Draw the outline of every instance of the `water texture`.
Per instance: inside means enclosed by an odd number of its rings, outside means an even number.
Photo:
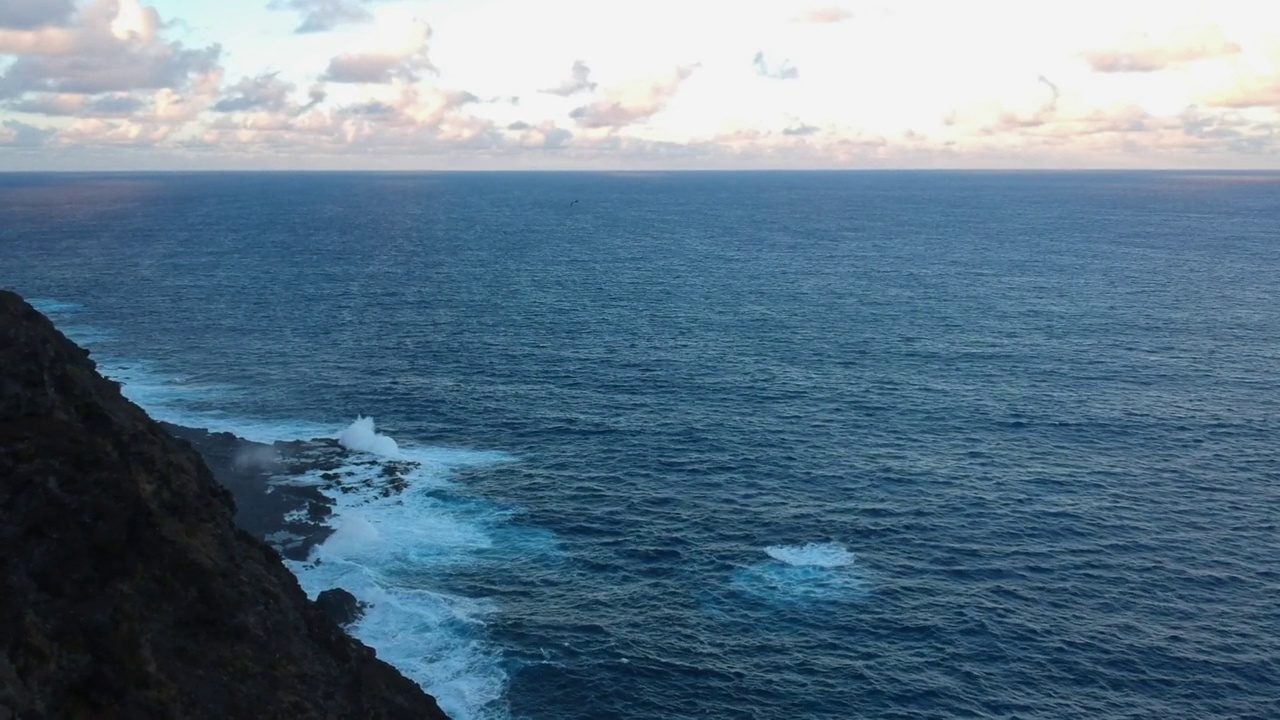
[[[434,693],[458,720],[614,718],[1280,718],[1280,175],[1163,173],[646,173],[642,174],[206,175],[0,175],[0,284],[34,299],[154,416],[265,440],[340,435],[351,448],[420,463],[403,498],[344,497],[334,519],[338,532],[295,570],[309,593],[340,583],[374,606],[354,632]]]

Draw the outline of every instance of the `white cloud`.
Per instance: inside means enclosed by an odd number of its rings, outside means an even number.
[[[666,76],[657,79],[628,84],[611,92],[608,97],[574,109],[569,115],[581,128],[620,128],[645,120],[664,109],[667,103],[679,90],[682,83],[692,75],[697,67],[691,65],[677,68]]]
[[[831,24],[845,21],[854,17],[854,13],[846,8],[837,6],[814,8],[803,12],[794,18],[796,22],[815,24]]]
[[[74,121],[71,125],[56,133],[53,140],[58,144],[72,146],[116,145],[123,146],[153,146],[168,138],[173,130],[172,126],[156,123],[146,123],[129,120],[110,121],[97,118],[87,118]]]
[[[1100,50],[1092,50],[1085,53],[1085,59],[1094,71],[1106,73],[1141,73],[1162,71],[1181,64],[1240,54],[1242,50],[1240,45],[1224,36],[1220,28],[1211,25],[1180,29],[1177,33],[1162,41],[1144,36],[1125,46]]]
[[[10,120],[0,124],[0,145],[18,148],[33,148],[43,145],[52,134],[52,130],[41,128],[17,121]]]
[[[590,76],[591,70],[583,61],[579,60],[574,62],[570,72],[570,76],[564,80],[556,87],[543,90],[542,92],[555,95],[568,96],[583,92],[588,92],[596,89],[598,83],[590,82]]]
[[[190,50],[178,42],[166,42],[159,36],[160,18],[153,9],[141,7],[136,0],[95,0],[67,27],[26,30],[0,30],[0,53],[17,57],[0,78],[0,98],[11,98],[32,92],[91,94],[185,87],[193,77],[213,71],[217,68],[221,50],[217,45]]]
[[[1280,165],[1274,144],[1280,113],[1280,9],[1239,0],[1202,4],[1081,0],[1082,6],[982,0],[977,5],[904,0],[883,8],[874,0],[750,4],[727,0],[657,0],[603,4],[572,0],[436,3],[423,0],[275,0],[234,2],[223,5],[162,0],[0,0],[0,141],[8,154],[22,144],[24,163],[45,156],[73,166],[78,146],[118,146],[93,157],[162,157],[188,151],[211,163],[223,156],[332,158],[334,166],[392,163],[431,155],[433,166],[499,163],[564,167],[943,165],[1146,165],[1189,161]],[[189,13],[188,18],[162,18],[147,2]]]
[[[411,34],[399,49],[342,54],[332,58],[322,79],[329,82],[358,84],[363,83],[385,84],[396,81],[413,82],[418,80],[422,72],[435,70],[427,55],[432,29],[424,23],[416,23]]]
[[[374,0],[274,0],[267,6],[274,10],[287,10],[297,12],[301,17],[301,22],[294,31],[303,34],[329,31],[343,25],[371,22],[373,15],[368,6]]]
[[[57,26],[65,24],[70,18],[74,10],[76,0],[0,0],[0,28],[23,30],[28,30],[48,26]]]

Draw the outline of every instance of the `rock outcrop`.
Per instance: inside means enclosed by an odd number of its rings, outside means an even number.
[[[340,629],[306,596],[273,549],[233,525],[234,501],[187,442],[176,439],[120,394],[118,385],[99,376],[87,353],[63,337],[46,319],[11,292],[0,295],[0,719],[79,718],[445,718],[432,698]]]
[[[315,601],[317,606],[334,622],[340,626],[345,627],[355,622],[363,616],[365,607],[354,595],[342,588],[333,588],[319,593]]]

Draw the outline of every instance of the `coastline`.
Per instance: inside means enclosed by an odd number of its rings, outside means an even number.
[[[310,473],[347,452],[334,442],[301,443],[296,452],[279,453],[272,447],[160,424],[122,394],[120,383],[103,376],[90,356],[17,295],[0,290],[0,479],[0,577],[8,591],[0,596],[0,613],[11,620],[0,631],[0,718],[51,717],[247,717],[448,719],[432,695],[342,628],[333,615],[349,608],[351,596],[338,593],[321,603],[313,602],[277,552],[243,528],[251,520],[268,530],[276,510],[292,507],[282,519],[292,520],[305,506],[311,534],[290,543],[299,551],[324,536],[316,529],[325,509],[308,493],[278,495],[273,486],[292,472]],[[191,441],[174,437],[175,428],[204,447],[203,458]],[[236,522],[239,503],[247,513]]]
[[[249,440],[230,433],[161,422],[161,426],[175,437],[188,443],[203,458],[218,482],[235,496],[235,522],[238,527],[270,545],[288,560],[305,561],[316,546],[322,543],[336,531],[326,523],[332,514],[336,500],[330,493],[373,492],[384,497],[400,493],[407,487],[403,473],[416,467],[418,463],[376,457],[348,449],[335,439],[323,438],[265,443]],[[351,469],[375,465],[379,472],[355,474]]]

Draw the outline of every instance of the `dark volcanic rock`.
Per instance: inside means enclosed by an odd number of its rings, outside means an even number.
[[[334,588],[320,592],[315,601],[317,606],[332,620],[340,626],[344,627],[354,622],[363,616],[365,607],[354,595],[342,588]]]
[[[48,321],[11,293],[0,292],[0,589],[0,718],[444,718],[433,699],[337,627],[303,592],[272,549],[233,525],[234,503],[192,448],[168,433],[120,395],[118,385],[99,376],[86,352],[65,339]]]
[[[230,433],[213,433],[203,429],[185,427],[161,422],[161,426],[172,435],[188,442],[199,452],[217,481],[232,492],[237,509],[235,519],[237,525],[257,538],[267,542],[291,560],[306,560],[312,547],[324,541],[334,530],[323,523],[332,512],[332,501],[317,487],[271,483],[272,478],[282,474],[294,474],[313,469],[314,463],[299,457],[300,443],[278,443],[271,445],[246,440]]]
[[[336,494],[384,498],[404,492],[409,487],[405,475],[420,466],[417,462],[377,457],[348,450],[331,438],[283,441],[268,445],[227,434],[161,422],[161,426],[172,435],[188,442],[201,454],[217,481],[233,493],[237,509],[236,522],[238,526],[271,545],[288,559],[306,561],[311,550],[334,532],[328,524]]]

